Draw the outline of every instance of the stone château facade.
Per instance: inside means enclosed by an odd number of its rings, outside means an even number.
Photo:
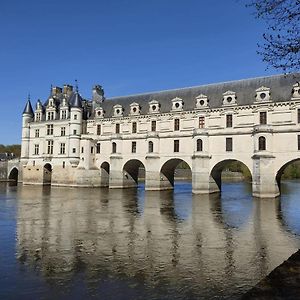
[[[145,167],[145,190],[159,190],[172,188],[174,181],[174,171],[179,162],[185,161],[190,167],[192,174],[192,188],[194,193],[208,193],[220,191],[221,185],[221,172],[226,162],[237,160],[246,165],[252,176],[253,195],[259,197],[273,197],[279,195],[280,178],[285,166],[292,161],[300,158],[300,73],[243,80],[151,93],[105,99],[102,86],[95,86],[92,93],[92,101],[82,97],[77,89],[65,84],[63,88],[53,87],[50,95],[46,102],[38,101],[34,111],[28,98],[23,114],[22,145],[21,163],[22,167],[20,180],[25,184],[44,184],[73,186],[122,188],[136,186],[138,178],[139,166]]]

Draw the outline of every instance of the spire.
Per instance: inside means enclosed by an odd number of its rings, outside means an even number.
[[[77,94],[78,92],[79,89],[78,88],[78,81],[79,80],[75,79],[75,89]]]
[[[74,107],[78,108],[82,108],[82,98],[79,93],[78,88],[78,82],[76,78],[75,83],[75,94],[74,92],[70,100],[71,106]]]
[[[26,105],[24,109],[23,114],[28,114],[32,116],[34,115],[30,99],[30,94],[28,94],[28,97]]]

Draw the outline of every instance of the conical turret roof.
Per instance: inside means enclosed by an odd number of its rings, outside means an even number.
[[[28,114],[32,116],[34,115],[30,99],[28,99],[24,109],[23,112],[23,114]]]
[[[72,96],[70,100],[71,106],[72,107],[78,108],[82,108],[82,98],[78,92],[77,90]]]

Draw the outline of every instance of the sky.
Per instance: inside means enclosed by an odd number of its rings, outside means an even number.
[[[77,78],[80,92],[85,98],[91,98],[92,85],[101,84],[107,97],[126,95],[177,88],[277,74],[281,71],[269,69],[257,54],[257,43],[262,41],[262,35],[267,26],[263,21],[255,19],[253,11],[245,7],[246,0],[120,0],[10,0],[0,2],[0,104],[0,144],[10,144],[21,143],[21,130],[22,112],[29,93],[34,107],[38,98],[45,101],[49,94],[51,85],[75,84]]]

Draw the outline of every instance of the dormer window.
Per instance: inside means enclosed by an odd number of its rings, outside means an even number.
[[[130,104],[130,114],[133,115],[139,115],[140,113],[140,107],[138,103],[134,103]]]
[[[297,83],[293,85],[292,94],[292,99],[300,99],[300,84],[298,81]]]
[[[263,87],[258,88],[256,91],[256,95],[255,97],[257,102],[263,102],[272,100],[270,98],[270,88],[262,86]]]
[[[200,95],[196,97],[196,109],[199,109],[208,107],[208,103],[209,101],[207,96],[203,94],[200,94]]]
[[[183,110],[183,107],[184,103],[182,99],[177,97],[173,99],[172,100],[172,111],[179,111]]]
[[[103,118],[104,116],[104,111],[102,107],[97,107],[95,110],[95,114],[96,118]]]
[[[149,113],[159,113],[160,111],[160,105],[158,101],[154,100],[153,100],[149,102]]]
[[[121,105],[118,104],[113,107],[114,109],[114,117],[119,117],[123,116],[123,109]]]
[[[225,91],[227,92],[223,93],[223,105],[236,105],[237,103],[236,98],[237,100],[236,93],[232,91]]]

